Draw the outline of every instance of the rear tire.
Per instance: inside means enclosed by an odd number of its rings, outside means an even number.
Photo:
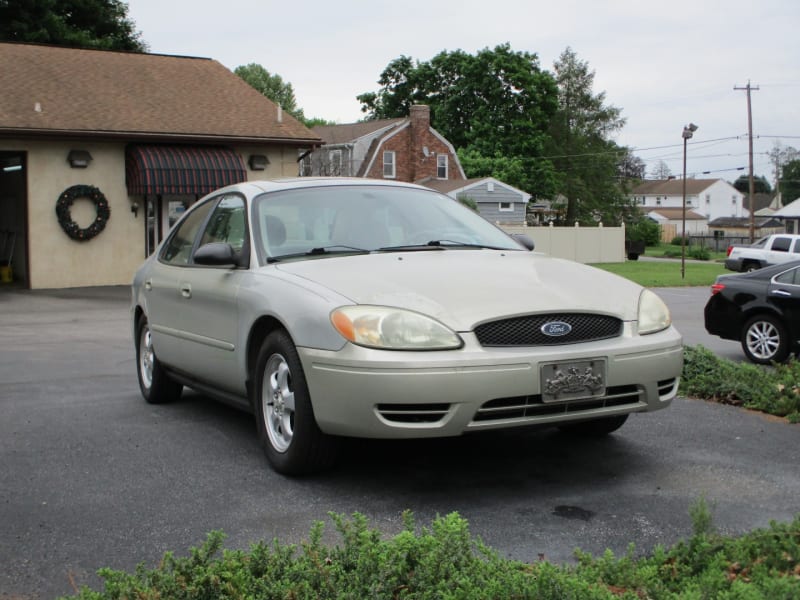
[[[140,322],[137,331],[136,355],[137,375],[142,396],[149,404],[162,404],[176,400],[180,397],[183,386],[171,379],[162,366],[155,353],[152,342],[152,337],[147,320],[143,317]]]
[[[267,336],[258,355],[253,380],[254,408],[256,413],[258,434],[267,459],[277,472],[287,475],[300,475],[320,470],[333,464],[338,453],[339,439],[325,434],[319,428],[316,422],[304,373],[296,348],[287,333],[283,331],[274,331]]]
[[[753,317],[745,325],[742,331],[741,343],[743,351],[749,360],[757,364],[769,365],[773,362],[783,363],[789,356],[789,342],[787,333],[781,322],[772,315],[765,314]]]
[[[750,261],[746,262],[745,262],[742,268],[742,272],[750,272],[758,270],[760,268],[760,264],[756,262]]]
[[[625,414],[611,417],[606,417],[574,423],[561,425],[559,428],[566,433],[590,437],[601,437],[609,434],[619,429],[627,420],[629,415]]]

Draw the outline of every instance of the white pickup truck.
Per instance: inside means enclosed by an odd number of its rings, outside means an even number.
[[[734,245],[729,247],[724,265],[726,269],[739,272],[752,271],[766,266],[800,259],[800,235],[784,234],[774,234],[762,238],[751,245],[742,246]]]

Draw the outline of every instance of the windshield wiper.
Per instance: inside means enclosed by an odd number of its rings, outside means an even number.
[[[509,248],[480,244],[444,239],[437,240],[428,241],[426,245],[434,247],[445,248],[451,247],[456,248],[487,249],[496,250],[509,250]]]
[[[318,256],[336,254],[368,254],[371,250],[344,245],[332,245],[323,247],[314,247],[307,251],[289,254],[267,257],[267,263],[272,263],[279,262],[285,259],[289,259],[310,256]]]
[[[443,247],[433,245],[427,244],[411,244],[381,247],[376,250],[379,252],[411,251],[435,251],[444,250]]]

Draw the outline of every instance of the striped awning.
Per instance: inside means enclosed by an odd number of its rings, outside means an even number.
[[[230,149],[222,147],[187,146],[132,145],[126,151],[126,182],[129,195],[172,194],[187,194],[204,195],[218,188],[247,180],[246,168],[240,156]]]

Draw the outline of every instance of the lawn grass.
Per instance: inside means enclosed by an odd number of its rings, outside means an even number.
[[[591,265],[593,266],[614,273],[647,287],[711,286],[717,275],[731,273],[725,270],[723,263],[686,261],[685,266],[685,277],[681,278],[681,261],[641,261],[627,261],[623,263],[604,263]]]

